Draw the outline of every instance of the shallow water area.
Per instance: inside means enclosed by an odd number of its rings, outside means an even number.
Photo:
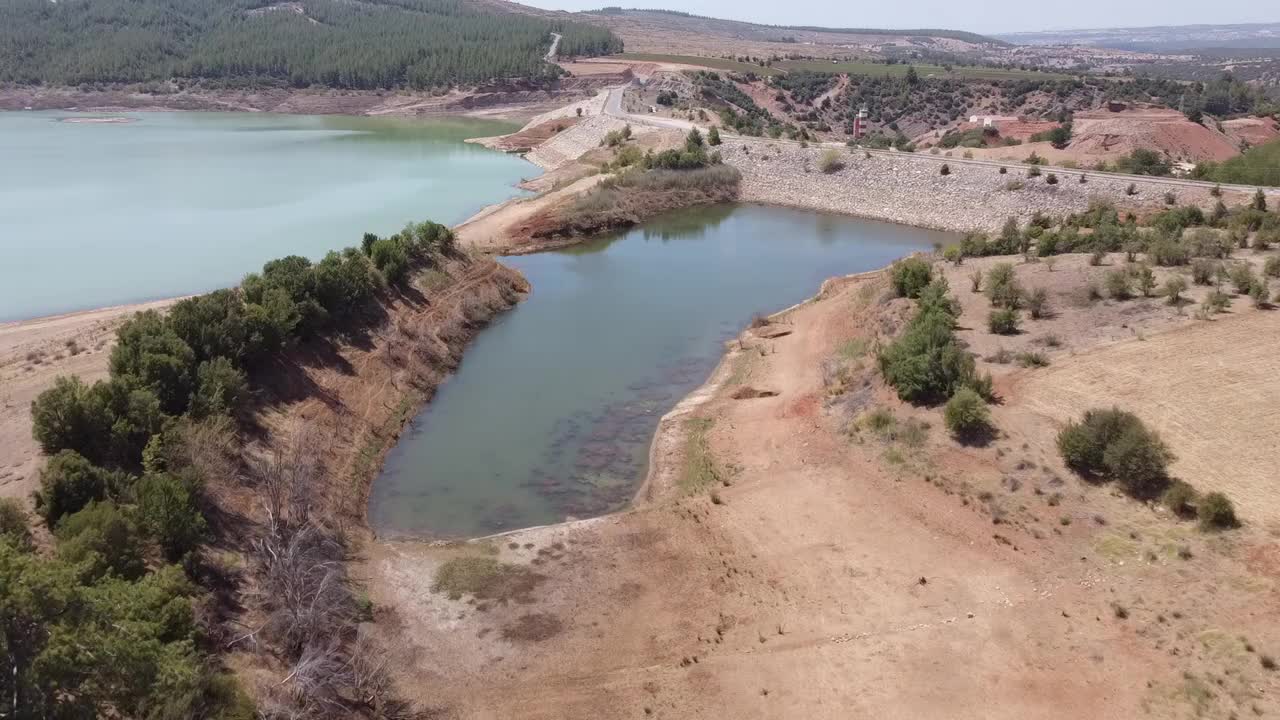
[[[529,298],[483,331],[468,349],[461,366],[393,448],[370,496],[369,523],[382,536],[448,537],[473,536],[607,513],[628,503],[646,474],[649,444],[660,417],[705,380],[723,355],[724,343],[737,335],[756,314],[776,311],[814,295],[825,278],[879,268],[897,258],[951,239],[945,233],[782,208],[726,205],[677,211],[621,234],[558,251],[505,259],[526,275],[534,288]]]
[[[392,233],[410,221],[460,222],[481,208],[521,193],[513,185],[539,171],[522,159],[462,142],[466,138],[512,132],[512,123],[470,119],[409,119],[245,113],[78,113],[45,111],[0,113],[0,322],[194,293],[232,285],[270,259],[296,253],[316,260],[327,251],[357,244],[363,232]]]

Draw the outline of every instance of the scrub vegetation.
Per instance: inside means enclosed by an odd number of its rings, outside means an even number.
[[[378,717],[404,717],[405,706],[388,693],[384,672],[371,665],[367,646],[355,641],[354,626],[364,614],[344,570],[348,549],[342,532],[317,511],[317,449],[309,446],[246,471],[239,466],[239,433],[248,422],[250,400],[282,352],[323,335],[358,334],[381,317],[374,308],[379,294],[421,291],[404,287],[411,270],[438,266],[454,253],[452,231],[427,221],[386,238],[366,234],[361,247],[331,252],[316,264],[297,255],[270,262],[237,287],[178,301],[167,314],[141,312],[119,327],[108,378],[88,385],[76,377],[61,377],[32,403],[33,435],[49,457],[34,504],[53,536],[52,548],[36,549],[22,509],[9,502],[0,507],[0,643],[9,659],[0,686],[0,707],[20,707],[18,717],[255,718],[254,705],[219,664],[219,652],[241,641],[264,643],[293,669],[296,687],[308,687],[306,697],[270,693],[257,708],[257,717],[352,717],[355,699],[374,693],[385,708],[401,708]],[[266,622],[237,640],[217,621],[230,570],[214,550],[227,526],[210,494],[210,485],[225,486],[248,472],[266,513],[265,530],[255,538],[237,537],[233,544],[244,547]]]

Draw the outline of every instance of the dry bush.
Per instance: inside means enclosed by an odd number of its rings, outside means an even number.
[[[843,159],[837,150],[831,149],[823,153],[818,162],[818,167],[820,171],[826,174],[832,174],[844,168],[845,164]]]
[[[384,654],[357,633],[362,610],[347,572],[348,545],[341,528],[328,520],[322,500],[324,488],[319,436],[303,426],[288,446],[280,449],[254,469],[266,515],[262,534],[253,542],[249,560],[256,581],[254,596],[265,619],[260,627],[228,644],[265,642],[272,653],[285,661],[289,670],[285,677],[259,693],[259,716],[272,720],[287,718],[318,720],[359,717],[404,720],[423,716],[394,694]]]

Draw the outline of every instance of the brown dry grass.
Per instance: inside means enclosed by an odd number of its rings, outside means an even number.
[[[1275,472],[1280,466],[1280,412],[1280,351],[1264,338],[1280,338],[1280,312],[1241,310],[1211,321],[1200,321],[1138,341],[1114,345],[1081,354],[1024,382],[1019,392],[1025,405],[1061,422],[1079,417],[1086,409],[1115,405],[1134,412],[1161,434],[1177,456],[1171,472],[1204,491],[1221,490],[1234,500],[1239,514],[1247,520],[1260,520],[1280,526],[1280,496],[1277,492]]]

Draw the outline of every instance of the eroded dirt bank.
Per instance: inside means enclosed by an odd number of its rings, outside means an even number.
[[[655,474],[635,509],[617,515],[514,533],[451,547],[399,541],[372,546],[366,570],[375,601],[390,619],[378,627],[391,647],[406,690],[463,718],[667,717],[1104,718],[1242,717],[1275,712],[1280,683],[1262,658],[1280,647],[1280,635],[1271,619],[1279,609],[1275,503],[1246,509],[1247,527],[1227,534],[1205,534],[1161,511],[1074,477],[1061,466],[1052,438],[1069,413],[1026,402],[1038,370],[997,367],[999,437],[987,447],[961,447],[944,433],[937,409],[907,408],[879,382],[873,367],[874,346],[903,323],[911,303],[891,298],[881,275],[829,282],[820,298],[743,335],[707,387],[664,422],[654,448]],[[1070,338],[1049,351],[1054,368],[1069,369],[1080,351],[1142,342],[1153,351],[1189,332],[1273,332],[1274,314],[1246,308],[1222,320],[1194,321],[1157,301],[1078,303],[1072,298],[1097,269],[1075,256],[1018,267],[1026,282],[1047,283],[1058,314],[1015,341],[1028,347],[1047,330]],[[453,598],[433,587],[440,567],[456,558],[506,563],[497,581]],[[947,271],[962,306],[963,335],[977,351],[992,343],[977,319],[986,299],[967,289],[968,265]],[[895,431],[872,431],[859,419],[876,407],[892,414]],[[1075,326],[1108,329],[1066,335]],[[1232,463],[1229,447],[1215,457]]]

